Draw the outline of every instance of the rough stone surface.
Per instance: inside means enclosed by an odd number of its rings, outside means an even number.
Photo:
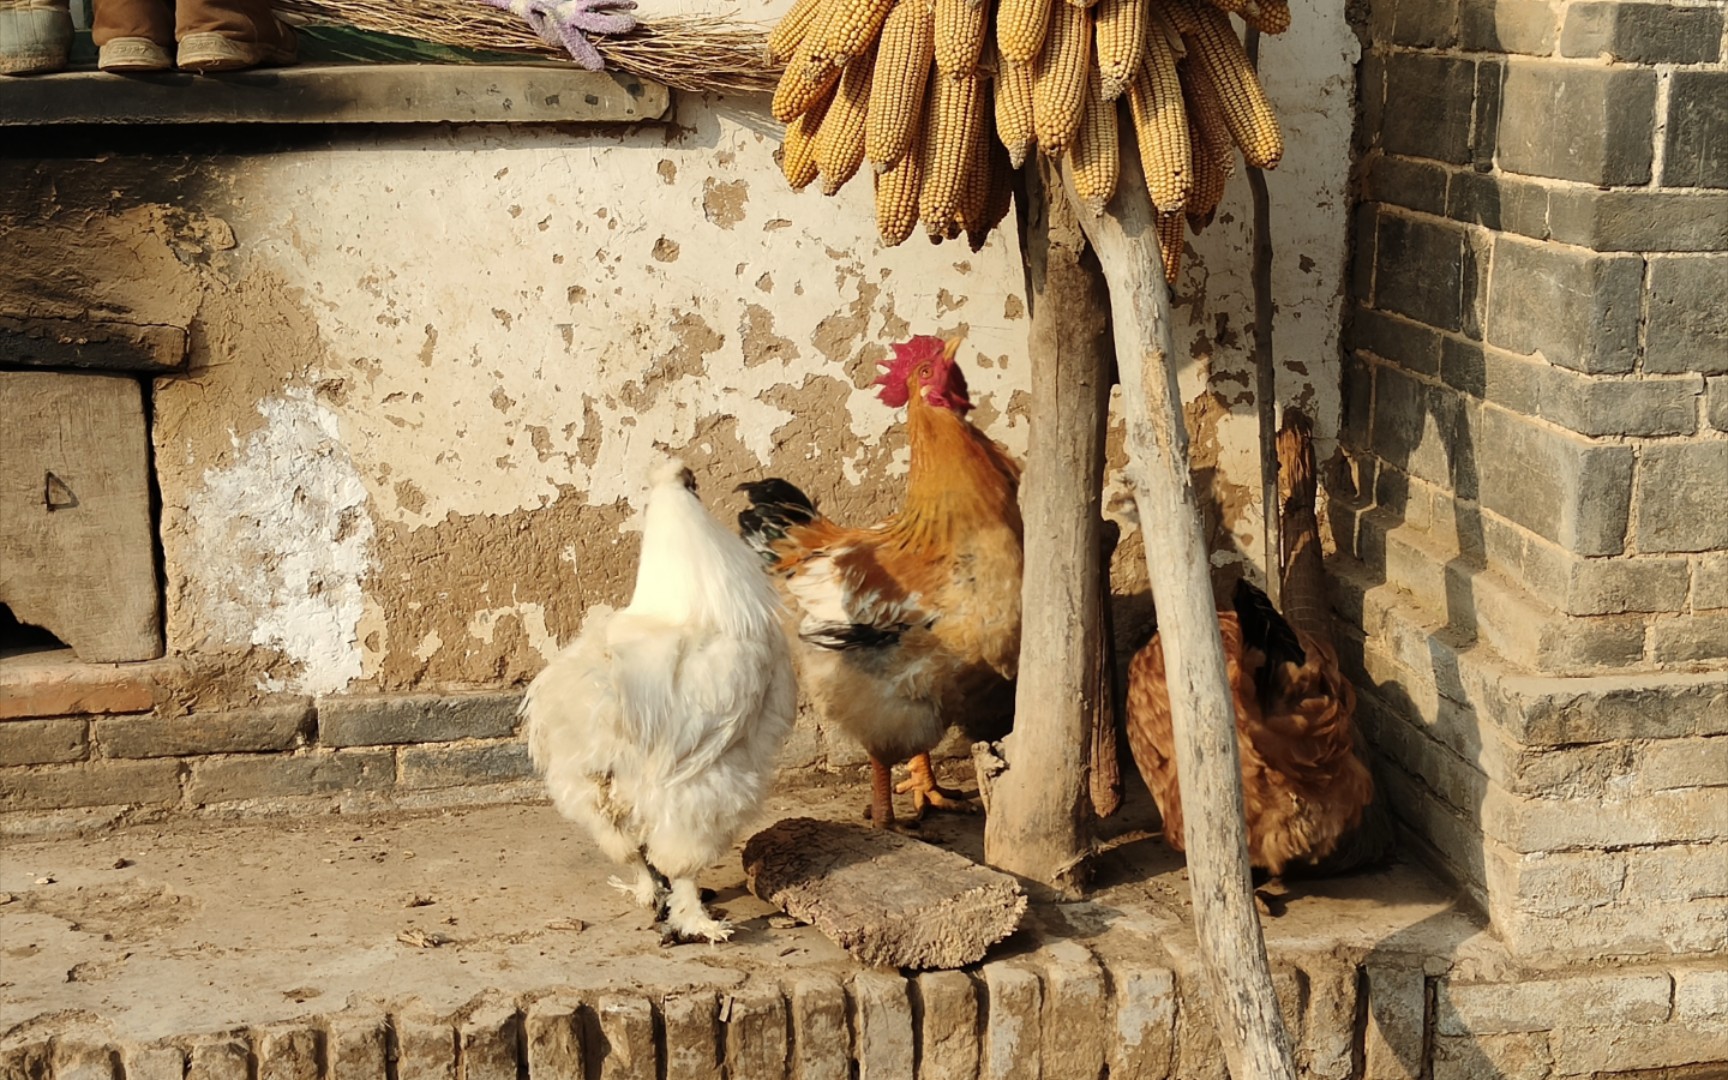
[[[169,717],[154,715],[106,718],[93,721],[93,733],[103,755],[114,757],[139,758],[290,750],[304,743],[311,730],[312,712],[309,700],[301,703],[248,710]]]
[[[915,984],[919,1002],[921,1065],[921,1075],[932,1077],[969,1077],[979,1075],[979,1013],[978,990],[970,976],[958,970],[920,973]]]
[[[1650,650],[1652,659],[1659,663],[1687,663],[1718,660],[1728,655],[1728,611],[1714,611],[1658,620],[1650,627]]]
[[[845,990],[839,980],[830,976],[812,976],[799,979],[792,986],[789,992],[793,1030],[793,1076],[798,1080],[849,1080],[854,1052]]]
[[[1677,1077],[1688,1080],[1722,1075],[1721,1068],[1728,1059],[1728,1029],[1718,1020],[1702,1025],[1679,1023],[1642,1026],[1625,1025],[1588,1028],[1565,1027],[1555,1031],[1550,1037],[1556,1074],[1564,1075]]]
[[[193,806],[242,800],[342,794],[388,788],[394,780],[394,755],[388,750],[329,751],[315,750],[289,756],[220,757],[196,761],[187,785],[188,797]],[[163,762],[175,768],[177,763]]]
[[[896,974],[877,971],[863,971],[854,976],[852,985],[857,1043],[858,1074],[861,1080],[893,1080],[914,1075],[915,1041],[913,1015],[906,982]]]
[[[123,1073],[127,1080],[183,1080],[186,1069],[186,1054],[181,1047],[170,1045],[130,1046],[123,1049],[120,1056]],[[346,1075],[336,1073],[333,1068],[332,1080],[347,1080]],[[381,1056],[377,1062],[380,1072],[383,1067],[383,1060]]]
[[[667,997],[661,1004],[665,1076],[695,1080],[717,1080],[721,1075],[720,1052],[720,1026],[718,1020],[716,995],[710,991],[693,991]],[[796,1013],[793,1026],[797,1031]]]
[[[569,998],[547,997],[529,1004],[524,1017],[524,1048],[530,1076],[581,1076],[584,1070],[583,1037],[584,1025],[580,1003]]]
[[[1619,614],[1630,612],[1672,612],[1684,609],[1690,585],[1691,569],[1685,559],[1653,557],[1572,559],[1563,609],[1573,614],[1584,615]]]
[[[1716,375],[1728,373],[1728,312],[1719,301],[1728,294],[1728,254],[1714,255],[1653,257],[1649,263],[1649,307],[1643,370],[1647,372],[1680,372],[1693,371]]]
[[[1707,398],[1707,413],[1711,426],[1719,431],[1728,432],[1728,375],[1713,378],[1708,381]]]
[[[768,1080],[779,1080],[786,1075],[789,1052],[787,1007],[782,991],[774,985],[759,985],[746,988],[732,995],[722,1006],[725,1029],[724,1038],[725,1056],[731,1075],[758,1077]],[[651,1077],[653,1073],[651,1068],[644,1076]]]
[[[1386,111],[1383,121],[1382,147],[1389,153],[1461,164],[1470,160],[1472,110],[1477,68],[1473,61],[1422,54],[1403,54],[1387,66],[1387,101],[1396,105]],[[1413,11],[1422,6],[1437,11],[1442,5],[1423,5],[1411,1],[1399,6]]]
[[[1728,246],[1728,193],[1634,189],[1597,190],[1593,188],[1569,187],[1548,190],[1547,211],[1539,230],[1515,229],[1525,235],[1584,246],[1600,251],[1653,252],[1715,252]]]
[[[494,784],[533,778],[534,774],[526,743],[518,739],[490,743],[420,746],[405,747],[400,753],[400,785],[405,788],[434,788],[481,784]]]
[[[1045,1080],[1092,1080],[1101,1074],[1105,1061],[1105,1038],[1108,1003],[1103,971],[1087,949],[1071,941],[1051,942],[1045,949],[1043,1019],[1041,1042],[1042,1069]]]
[[[1358,1004],[1359,976],[1354,965],[1331,964],[1306,970],[1309,1003],[1302,1027],[1301,1061],[1308,1075],[1325,1080],[1351,1080],[1355,1068],[1354,1037]]]
[[[1662,738],[1728,733],[1728,682],[1720,673],[1619,675],[1588,679],[1511,675],[1497,679],[1490,704],[1496,721],[1509,736],[1527,744],[1555,746],[1623,739]]]
[[[11,811],[106,806],[164,804],[177,803],[180,798],[180,764],[174,761],[106,761],[32,768],[0,769],[0,810]]]
[[[323,697],[317,703],[320,744],[340,747],[450,741],[471,738],[497,738],[511,735],[516,729],[516,711],[522,698],[516,693],[485,693],[481,694],[408,696],[398,695]]]
[[[1720,8],[1651,3],[1617,2],[1576,3],[1568,6],[1560,41],[1562,55],[1573,57],[1604,57],[1611,60],[1643,64],[1691,64],[1715,61],[1720,56],[1724,17]]]
[[[389,1050],[389,1025],[383,1017],[363,1015],[345,1014],[331,1019],[326,1034],[326,1054],[331,1080],[372,1080],[381,1075],[386,1075]]]
[[[1013,932],[1026,908],[1026,897],[1014,879],[957,855],[885,830],[802,818],[783,820],[752,837],[744,847],[744,863],[752,892],[816,927],[866,964],[922,969],[958,967],[979,960],[990,946]]]
[[[1728,552],[1704,555],[1694,560],[1690,602],[1695,610],[1723,609],[1728,608]]]
[[[646,998],[634,994],[608,993],[597,996],[592,1006],[596,1032],[595,1051],[601,1060],[600,1075],[603,1080],[654,1080],[658,1067],[652,1006]]]
[[[0,766],[13,766],[64,763],[82,760],[88,753],[87,722],[79,718],[59,718],[55,719],[0,721]]]
[[[1432,1053],[1432,1080],[1470,1080],[1491,1076],[1501,1080],[1546,1080],[1552,1074],[1547,1032],[1531,1032],[1489,1035],[1474,1034],[1464,1037],[1441,1034],[1436,1036]]]
[[[100,1041],[87,1041],[78,1037],[57,1036],[51,1042],[52,1067],[55,1080],[113,1080],[117,1054]]]
[[[1480,411],[1472,457],[1482,505],[1579,555],[1613,555],[1623,551],[1631,494],[1633,455],[1630,447],[1597,444],[1566,436],[1501,410],[1486,408]]]
[[[1680,71],[1674,73],[1670,86],[1665,161],[1662,182],[1670,186],[1728,187],[1728,88],[1728,71]]]
[[[1372,159],[1369,170],[1365,198],[1431,214],[1444,214],[1447,201],[1450,172],[1446,166],[1434,162],[1384,154]]]
[[[983,1080],[1035,1080],[1039,1075],[1041,1020],[1041,988],[1037,974],[1022,966],[1000,961],[986,964],[982,970],[986,994],[986,1021],[980,1075]]]
[[[1173,973],[1165,968],[1118,964],[1112,969],[1115,1009],[1110,1041],[1110,1075],[1143,1077],[1147,1080],[1163,1080],[1168,1076],[1173,1060],[1177,1004],[1176,985]]]
[[[247,1080],[250,1074],[250,1051],[245,1041],[235,1038],[213,1038],[196,1042],[190,1047],[185,1080]],[[405,1072],[400,1074],[406,1080],[410,1074]]]
[[[1720,512],[1728,503],[1728,444],[1718,441],[1646,446],[1640,455],[1637,473],[1637,496],[1641,503],[1634,537],[1640,550],[1656,552],[1700,552],[1728,549],[1728,515]]]
[[[1451,223],[1411,218],[1383,211],[1379,214],[1375,257],[1374,306],[1443,330],[1458,331],[1464,326],[1466,241],[1463,229]]]
[[[522,1018],[511,1003],[492,1001],[472,1010],[458,1024],[457,1033],[460,1058],[460,1074],[463,1080],[517,1080],[519,1070],[518,1051],[523,1039]],[[316,1072],[310,1080],[317,1080]]]
[[[1673,980],[1666,974],[1604,976],[1586,982],[1567,980],[1527,980],[1519,983],[1473,984],[1448,981],[1437,995],[1436,1026],[1438,1033],[1452,1036],[1549,1030],[1559,1019],[1572,1026],[1606,1026],[1618,1023],[1653,1023],[1668,1020]]]
[[[1653,71],[1634,69],[1602,69],[1515,59],[1508,63],[1503,93],[1504,108],[1498,132],[1498,162],[1511,172],[1606,185],[1638,185],[1650,181],[1654,142],[1656,77]]]
[[[458,1080],[457,1034],[449,1019],[436,1015],[433,1011],[417,1006],[392,1015],[392,1025],[396,1070],[399,1080]]]
[[[1487,341],[1516,353],[1539,354],[1551,363],[1591,373],[1620,373],[1632,371],[1637,353],[1643,266],[1641,258],[1579,252],[1502,236],[1494,245],[1494,281],[1488,298]]]
[[[320,1080],[319,1046],[320,1039],[317,1032],[307,1026],[291,1024],[257,1033],[255,1045],[259,1066],[259,1080]]]
[[[0,669],[0,719],[146,712],[155,704],[158,688],[146,665],[122,667],[45,662],[34,666],[13,662]]]
[[[1540,55],[1552,53],[1557,38],[1559,25],[1554,8],[1545,0],[1460,0],[1460,44],[1465,50]]]

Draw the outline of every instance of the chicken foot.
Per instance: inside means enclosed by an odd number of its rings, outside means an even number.
[[[636,906],[654,910],[658,921],[665,907],[667,895],[671,887],[667,878],[648,863],[645,851],[638,850],[625,864],[635,870],[635,881],[626,881],[615,875],[608,878],[607,885],[631,897]]]
[[[907,762],[909,777],[895,788],[896,793],[910,793],[913,805],[913,821],[921,818],[926,808],[963,813],[975,813],[977,806],[957,792],[942,788],[937,782],[930,757],[927,752],[915,756]]]
[[[891,766],[871,755],[870,759],[872,778],[872,802],[866,809],[865,815],[876,828],[894,828],[896,824],[893,806],[893,784]]]
[[[727,940],[733,935],[734,928],[729,922],[712,917],[705,908],[700,891],[692,878],[678,878],[671,881],[670,891],[656,924],[661,933],[661,944],[666,945],[703,941],[715,943]]]

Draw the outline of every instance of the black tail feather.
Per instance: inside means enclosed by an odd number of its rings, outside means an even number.
[[[783,537],[788,528],[816,520],[819,514],[813,502],[797,487],[779,477],[741,483],[735,490],[746,493],[751,505],[738,515],[738,525],[741,535],[756,550],[771,562],[777,560],[772,544]]]
[[[1266,656],[1267,661],[1256,674],[1257,690],[1263,699],[1272,692],[1271,677],[1287,662],[1299,667],[1306,662],[1306,655],[1293,628],[1274,607],[1264,592],[1244,578],[1238,580],[1233,597],[1233,607],[1239,618],[1245,646],[1257,649]]]

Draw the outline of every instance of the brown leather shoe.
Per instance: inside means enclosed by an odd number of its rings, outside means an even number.
[[[163,70],[171,66],[171,52],[174,45],[172,0],[95,0],[92,37],[98,49],[98,67],[105,71],[124,72]]]
[[[177,66],[184,70],[203,72],[231,71],[263,65],[292,64],[298,55],[294,33],[274,16],[269,0],[178,0],[176,8]]]

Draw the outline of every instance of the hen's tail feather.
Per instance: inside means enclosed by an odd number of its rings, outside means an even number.
[[[771,564],[779,560],[772,546],[784,536],[789,528],[817,521],[820,515],[812,501],[797,487],[779,477],[741,483],[735,490],[745,493],[751,505],[737,516],[739,530],[744,539]]]
[[[1257,649],[1265,655],[1266,661],[1255,674],[1256,688],[1262,701],[1267,700],[1274,691],[1272,678],[1287,662],[1299,668],[1305,664],[1307,657],[1295,631],[1278,612],[1264,592],[1244,578],[1238,580],[1233,597],[1233,607],[1239,618],[1245,646]]]

